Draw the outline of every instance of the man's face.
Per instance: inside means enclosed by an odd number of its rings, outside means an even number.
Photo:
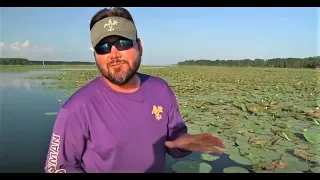
[[[125,38],[118,36],[109,36],[101,41],[97,46],[99,50],[95,50],[95,58],[98,68],[102,75],[112,83],[118,85],[123,85],[130,81],[138,70],[140,66],[142,53],[142,46],[140,40],[139,42],[135,41],[131,42],[131,41]],[[111,46],[112,43],[116,43],[112,47]],[[107,47],[111,47],[111,51],[109,48]],[[101,51],[105,51],[102,54]]]

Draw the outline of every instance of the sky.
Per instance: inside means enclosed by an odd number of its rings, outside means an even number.
[[[137,8],[127,8],[133,16],[138,30],[138,35],[142,41],[144,52],[141,64],[148,65],[167,65],[190,59],[208,59],[212,60],[243,59],[247,58],[251,59],[260,58],[264,59],[280,57],[302,57],[319,56],[320,52],[320,8],[239,8],[224,8],[220,7],[196,8],[151,7]],[[101,7],[82,8],[78,7],[70,8],[65,7],[53,8],[2,8],[0,10],[0,57],[22,57],[31,60],[80,61],[94,61],[93,53],[91,49],[89,24],[92,17]]]

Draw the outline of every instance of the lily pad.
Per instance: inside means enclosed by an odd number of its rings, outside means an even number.
[[[315,168],[311,168],[310,171],[314,173],[320,173],[320,167],[313,167]]]
[[[265,150],[264,153],[262,153],[259,155],[261,158],[273,160],[277,160],[281,158],[281,153],[279,152],[277,152],[269,150]]]
[[[59,113],[57,112],[47,112],[44,114],[50,116],[53,115],[57,115]]]
[[[278,145],[286,147],[293,147],[294,145],[295,144],[289,141],[283,140],[279,142]]]
[[[208,126],[205,130],[205,132],[215,134],[218,132],[218,128],[214,126],[210,126],[209,128]]]
[[[310,148],[306,145],[302,144],[303,145],[297,145],[296,147],[300,149],[306,150]]]
[[[286,173],[286,169],[282,168],[277,168],[273,170],[275,173]]]
[[[249,151],[249,153],[255,156],[258,156],[264,153],[264,150],[259,148],[253,147],[251,147]]]
[[[265,170],[256,172],[257,173],[277,173],[273,171],[268,171]]]
[[[308,150],[306,151],[310,154],[316,154],[320,152],[320,150],[319,152],[317,148],[312,147]]]
[[[310,167],[307,163],[308,162],[299,161],[297,162],[290,162],[286,164],[287,168],[287,169],[291,170],[300,171],[307,171],[311,168]]]
[[[229,156],[230,159],[240,164],[245,165],[252,165],[252,163],[249,159],[242,156],[238,154],[234,154],[236,153],[232,154]]]
[[[188,132],[191,134],[197,134],[202,131],[201,130],[199,127],[190,127],[189,129],[188,127]]]
[[[302,171],[292,170],[285,170],[285,173],[304,173]]]
[[[250,144],[248,142],[244,141],[238,141],[237,139],[236,143],[237,145],[242,147],[243,146],[249,146]]]
[[[256,173],[304,173],[301,171],[290,170],[277,168],[277,169],[270,171],[260,171]]]
[[[312,156],[308,158],[309,160],[315,162],[320,163],[320,155],[315,155],[317,156]]]
[[[228,167],[223,169],[223,172],[226,173],[251,173],[246,169],[241,167],[233,166],[232,167]]]
[[[303,132],[303,134],[307,141],[311,143],[312,144],[320,144],[320,131],[316,130],[307,130]]]
[[[299,162],[299,159],[295,157],[287,155],[283,155],[285,156],[282,156],[281,160],[285,162]]]
[[[207,153],[202,153],[200,158],[203,160],[208,161],[214,161],[220,158],[219,156],[215,156]]]
[[[187,160],[185,161],[181,161],[176,163],[171,166],[172,170],[178,173],[210,173],[212,169],[212,167],[208,164],[203,162]]]
[[[304,173],[301,171],[293,170],[289,169],[279,168],[277,168],[273,170],[275,173]]]
[[[233,146],[229,147],[229,148],[224,150],[223,152],[226,154],[230,154],[229,155],[231,154],[235,154],[239,153],[239,148],[234,146]]]
[[[231,136],[237,133],[239,131],[236,129],[230,129],[225,131],[222,133],[226,136]]]
[[[248,141],[250,137],[246,136],[242,136],[240,135],[238,136],[237,137],[238,142],[239,141],[248,142]]]

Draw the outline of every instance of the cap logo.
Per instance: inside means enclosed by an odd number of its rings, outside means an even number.
[[[115,30],[114,29],[113,25],[114,26],[115,26],[119,23],[115,20],[112,21],[110,18],[108,21],[108,23],[104,24],[104,28],[109,28],[106,30],[111,31]]]

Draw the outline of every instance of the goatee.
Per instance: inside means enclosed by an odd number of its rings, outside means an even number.
[[[101,75],[105,77],[107,79],[112,83],[116,85],[122,86],[128,83],[134,76],[140,67],[141,61],[141,57],[140,57],[132,64],[132,68],[127,60],[118,60],[120,59],[110,61],[107,65],[106,63],[106,67],[108,70],[109,71],[105,72],[98,63],[96,63],[99,71],[100,71]],[[124,74],[120,74],[124,67],[122,66],[128,66],[128,70]],[[111,68],[111,66],[114,64],[119,64],[117,63],[121,64],[120,66],[113,69],[113,74]]]

